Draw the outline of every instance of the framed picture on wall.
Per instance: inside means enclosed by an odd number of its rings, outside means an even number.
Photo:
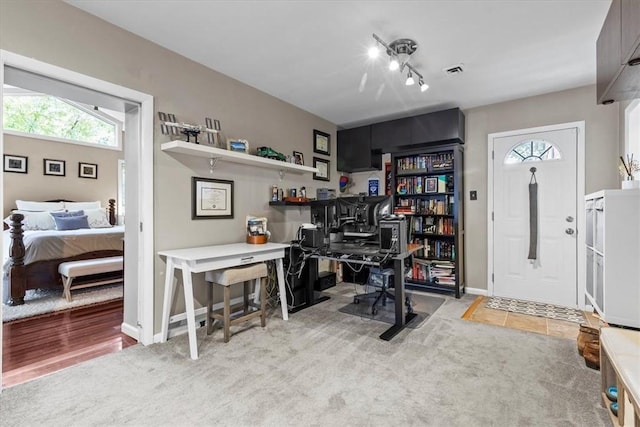
[[[233,181],[204,178],[196,177],[192,177],[192,219],[218,219],[233,218]]]
[[[330,154],[330,134],[314,129],[313,132],[313,152],[329,156]]]
[[[4,169],[3,167],[4,172],[22,173],[26,174],[28,171],[28,157],[5,154],[4,157]]]
[[[318,169],[318,172],[313,174],[313,179],[315,180],[330,181],[329,168],[330,164],[329,160],[324,159],[315,157],[313,159],[313,167]]]
[[[44,175],[65,176],[65,160],[43,159],[43,165]]]
[[[80,178],[84,178],[97,179],[98,174],[97,169],[98,171],[98,166],[97,164],[85,163],[80,162],[79,165],[79,170],[78,175]]]

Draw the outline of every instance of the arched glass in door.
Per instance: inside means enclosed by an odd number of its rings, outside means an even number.
[[[526,140],[515,145],[506,155],[504,160],[504,164],[514,164],[524,162],[557,160],[562,158],[560,150],[553,144],[544,140]]]

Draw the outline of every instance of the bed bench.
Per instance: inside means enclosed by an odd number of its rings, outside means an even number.
[[[59,265],[58,271],[62,277],[63,285],[64,289],[63,294],[67,301],[71,302],[71,292],[73,280],[80,277],[93,276],[82,282],[73,285],[73,289],[79,289],[122,281],[123,279],[122,275],[105,277],[104,275],[108,273],[123,272],[123,256],[115,256],[113,257],[101,258],[64,262]]]

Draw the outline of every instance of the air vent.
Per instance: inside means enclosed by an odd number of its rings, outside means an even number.
[[[463,68],[463,64],[457,64],[450,67],[448,67],[443,70],[446,74],[451,75],[461,74],[464,70]]]

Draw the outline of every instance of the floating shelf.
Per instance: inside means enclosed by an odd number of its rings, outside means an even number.
[[[298,174],[305,174],[318,173],[318,169],[312,167],[279,161],[249,154],[231,151],[199,144],[176,140],[161,144],[161,150],[170,153],[184,154],[223,161],[243,164],[266,168],[276,169],[282,173],[286,172]]]

